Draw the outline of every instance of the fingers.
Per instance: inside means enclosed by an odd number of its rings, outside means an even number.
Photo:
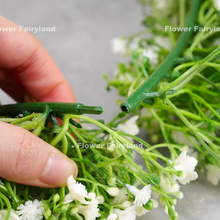
[[[21,85],[17,92],[9,91],[8,86],[3,83],[3,89],[17,99],[25,96],[28,102],[28,99],[44,102],[75,102],[75,98],[70,86],[65,78],[61,73],[49,54],[35,37],[21,29],[21,28],[12,22],[1,16],[0,17],[0,28],[7,28],[11,27],[13,31],[0,31],[0,68],[8,71],[1,71],[0,76],[0,81],[3,81],[2,78],[12,78],[8,81],[17,83]],[[10,73],[10,77],[6,76]]]
[[[27,185],[31,185],[43,187],[58,187],[66,185],[67,179],[70,175],[77,176],[77,167],[75,163],[64,155],[59,151],[39,138],[33,135],[29,132],[19,127],[15,126],[2,122],[0,122],[0,177],[8,180]]]

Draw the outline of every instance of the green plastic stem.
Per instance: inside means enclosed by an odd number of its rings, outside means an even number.
[[[0,115],[17,115],[21,113],[25,110],[32,113],[33,112],[44,112],[47,106],[49,107],[54,114],[74,114],[78,115],[85,114],[100,114],[104,112],[104,109],[99,106],[87,106],[80,103],[50,103],[46,102],[44,103],[40,102],[38,103],[20,103],[16,104],[4,105],[0,106]]]
[[[129,113],[133,111],[135,109],[143,102],[146,97],[146,94],[154,89],[158,84],[164,77],[167,74],[174,64],[177,57],[178,58],[179,57],[187,43],[194,29],[193,27],[196,19],[201,0],[194,0],[191,7],[188,18],[187,26],[185,27],[188,27],[188,31],[184,31],[179,38],[176,45],[167,57],[153,74],[141,85],[128,97],[127,101],[122,103],[120,107],[123,112]]]

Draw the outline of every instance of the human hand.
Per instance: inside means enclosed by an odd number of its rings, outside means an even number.
[[[48,53],[37,39],[29,33],[22,30],[17,25],[1,16],[0,17],[0,88],[2,89],[18,102],[24,101],[29,102],[75,102],[75,98],[70,86]],[[23,184],[44,187],[56,187],[66,185],[66,180],[70,175],[77,176],[77,167],[75,163],[69,159],[58,150],[24,129],[19,127],[2,122],[0,122],[0,177],[12,181]],[[12,27],[11,31],[2,31],[4,27]]]

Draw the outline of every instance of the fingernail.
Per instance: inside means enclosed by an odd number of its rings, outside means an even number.
[[[59,154],[51,154],[49,158],[43,171],[39,180],[43,183],[50,185],[57,186],[66,186],[68,177],[72,175],[75,177],[77,176],[77,167],[75,163],[71,160],[64,156]]]

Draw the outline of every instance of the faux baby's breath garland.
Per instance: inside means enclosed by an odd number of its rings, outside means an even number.
[[[142,22],[146,28],[142,31],[129,37],[122,37],[113,39],[112,44],[113,52],[126,56],[130,56],[131,60],[128,64],[119,63],[113,79],[105,75],[108,85],[108,90],[112,87],[116,88],[121,98],[118,102],[123,110],[128,110],[134,106],[129,106],[132,100],[137,105],[140,104],[132,113],[139,115],[138,126],[149,131],[150,135],[151,143],[156,144],[163,141],[167,144],[183,144],[188,154],[197,158],[199,171],[206,172],[207,178],[213,185],[217,185],[220,179],[220,151],[219,147],[220,109],[219,101],[220,93],[220,25],[220,6],[218,0],[196,1],[151,1],[139,0],[143,5],[143,12],[146,5],[151,5],[152,11]],[[195,23],[193,26],[186,27],[186,21],[188,17],[186,11],[189,11],[193,4],[198,4],[199,8]],[[165,58],[185,42],[186,44],[185,49],[179,54],[171,60]],[[193,30],[191,37],[185,41],[180,37],[189,31],[189,27]],[[170,70],[163,67],[161,64],[163,61],[172,63]],[[145,79],[150,88],[150,82],[155,81],[159,83],[149,89],[146,86]],[[141,83],[146,90],[141,96],[139,86]],[[144,100],[133,100],[134,94],[144,98]],[[173,147],[168,147],[171,155],[175,154]],[[158,81],[159,75],[164,75]],[[155,73],[162,72],[155,77]]]
[[[197,163],[196,159],[187,155],[183,145],[173,144],[168,145],[176,150],[171,159],[165,157],[156,149],[167,146],[167,144],[150,145],[134,135],[139,134],[139,129],[136,124],[137,117],[135,116],[127,120],[124,113],[121,113],[108,124],[104,124],[103,121],[98,121],[86,116],[68,114],[62,115],[63,125],[58,124],[53,113],[52,115],[47,107],[45,113],[34,113],[18,118],[1,118],[1,121],[7,122],[19,126],[28,130],[59,149],[71,159],[75,161],[79,168],[79,176],[75,179],[71,175],[67,181],[68,187],[64,187],[57,189],[46,189],[27,186],[14,183],[1,179],[0,184],[0,219],[18,219],[22,220],[55,219],[70,219],[87,220],[104,219],[111,220],[115,219],[126,220],[132,220],[147,213],[158,206],[158,200],[164,205],[165,211],[171,219],[177,219],[178,215],[174,208],[178,198],[182,198],[183,194],[179,190],[179,183],[184,184],[196,179],[198,175],[194,170]],[[140,154],[146,167],[141,167],[134,162],[134,152]],[[80,124],[76,122],[73,123],[73,119],[80,119]],[[158,162],[158,158],[164,162],[163,166]],[[53,126],[50,125],[52,120]]]
[[[219,160],[220,156],[219,147],[220,140],[219,135],[219,97],[220,93],[219,84],[219,62],[220,54],[218,32],[198,31],[191,36],[185,33],[182,39],[189,39],[184,44],[188,43],[184,52],[180,41],[177,42],[180,32],[165,31],[165,26],[173,26],[184,27],[187,13],[193,7],[192,13],[199,10],[195,25],[199,27],[205,27],[213,28],[219,24],[219,6],[218,1],[206,0],[201,4],[199,0],[189,1],[184,0],[176,1],[169,0],[157,1],[151,1],[139,0],[144,5],[150,3],[153,12],[142,22],[147,28],[143,31],[129,37],[117,38],[113,40],[113,52],[132,56],[132,61],[127,65],[120,63],[114,79],[110,80],[105,76],[108,82],[108,88],[113,86],[118,89],[120,95],[126,98],[133,93],[138,86],[151,76],[153,72],[160,70],[159,63],[167,57],[170,52],[177,51],[175,59],[168,58],[165,62],[165,67],[172,70],[166,72],[159,83],[152,89],[146,92],[144,101],[143,95],[130,106],[125,102],[119,101],[124,111],[136,107],[138,101],[142,102],[137,109],[132,112],[136,115],[128,119],[124,113],[120,113],[113,120],[106,124],[101,120],[96,120],[79,114],[86,113],[103,112],[100,108],[89,108],[77,103],[71,115],[67,103],[58,108],[56,103],[50,106],[44,105],[45,109],[39,104],[33,104],[19,105],[15,108],[4,107],[0,108],[0,114],[3,116],[5,112],[11,115],[17,114],[23,109],[23,114],[16,117],[0,117],[0,120],[26,129],[33,133],[60,150],[70,158],[76,162],[79,168],[79,176],[75,179],[71,175],[67,181],[67,187],[55,189],[47,189],[21,185],[0,178],[0,219],[15,220],[36,220],[40,219],[57,220],[65,219],[88,220],[133,220],[142,215],[146,215],[161,203],[164,207],[164,211],[172,220],[178,218],[178,213],[174,210],[178,199],[183,199],[183,194],[180,190],[180,184],[184,185],[196,179],[198,175],[195,169],[198,163],[199,170],[208,169],[207,177],[213,184],[217,184],[220,178]],[[140,128],[148,129],[150,133],[151,144],[137,137]],[[137,164],[134,160],[135,154],[139,154],[143,161],[144,167]],[[170,157],[166,157],[160,153],[160,148],[167,148],[170,152]],[[57,117],[61,118],[63,122],[62,126],[58,124]],[[151,37],[143,35],[148,32],[152,33]],[[78,119],[79,123],[73,120]]]

